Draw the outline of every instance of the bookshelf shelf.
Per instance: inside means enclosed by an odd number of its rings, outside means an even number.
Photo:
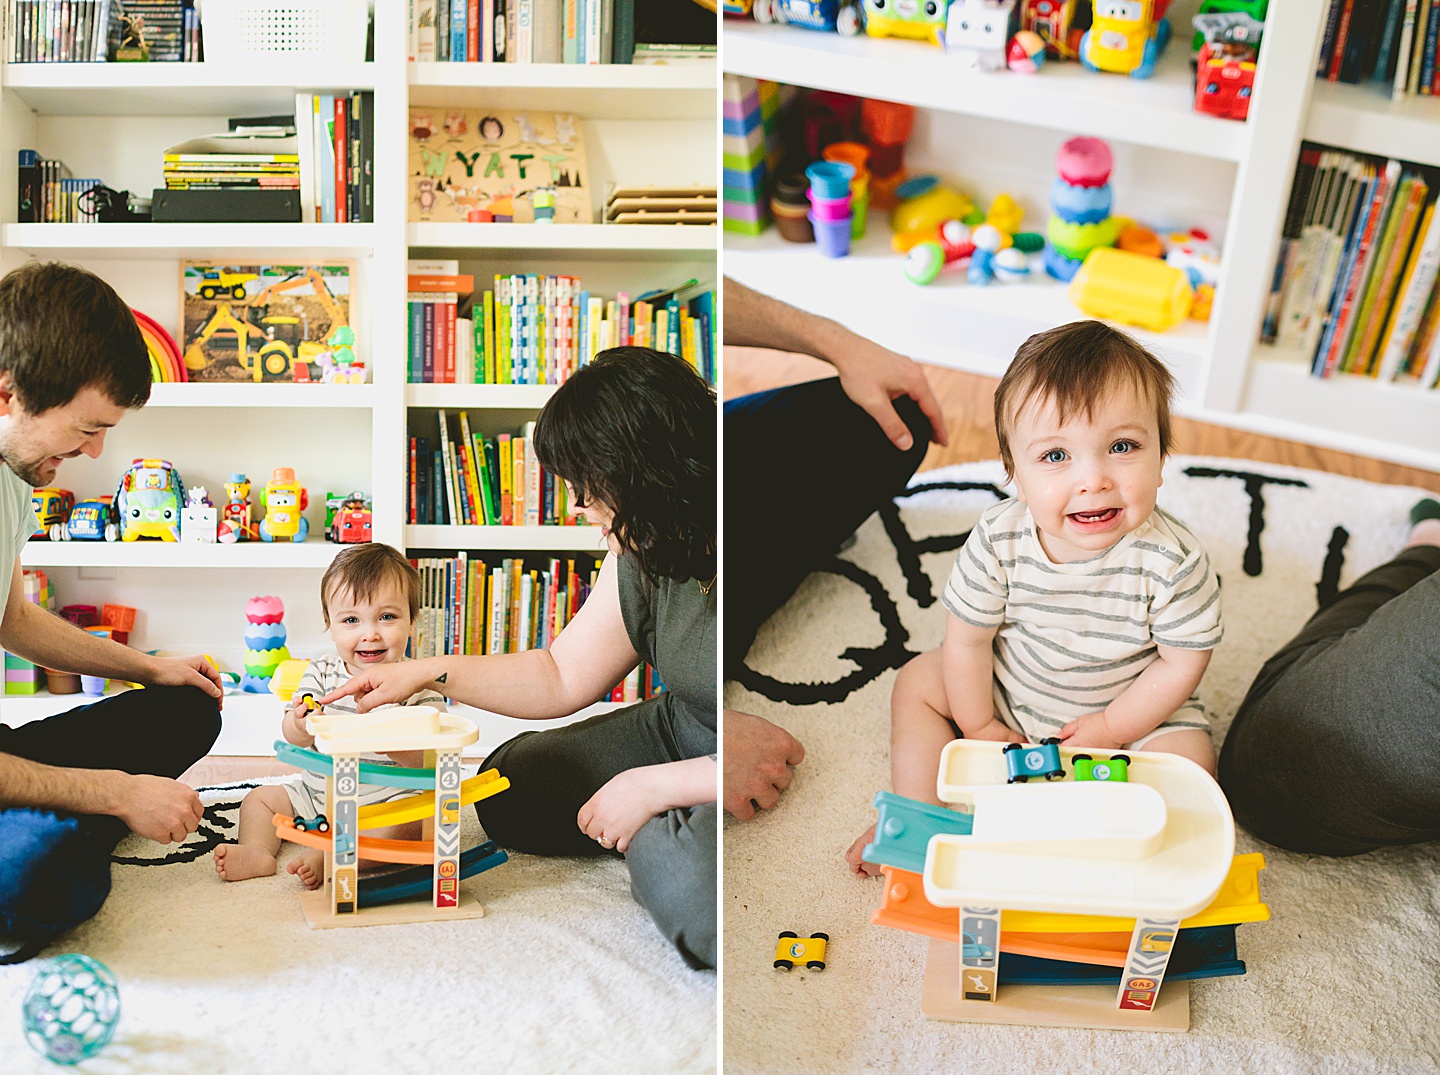
[[[1397,102],[1392,99],[1389,84],[1370,82],[1360,86],[1316,80],[1304,136],[1308,140],[1440,167],[1440,98],[1408,96]]]
[[[944,274],[929,287],[918,287],[903,277],[903,261],[891,250],[888,229],[879,215],[873,213],[864,239],[852,245],[850,256],[833,260],[816,255],[813,245],[785,243],[772,228],[758,237],[726,236],[726,271],[754,289],[784,296],[790,303],[835,317],[853,329],[921,361],[1000,377],[1019,343],[1035,331],[1084,317],[1069,300],[1066,286],[1044,277],[1029,283],[983,287],[967,284],[963,273]],[[1169,363],[1188,397],[1197,395],[1200,360],[1207,346],[1205,324],[1188,322],[1167,334],[1135,333]],[[844,296],[864,295],[864,303],[849,303]]]
[[[327,566],[341,546],[314,538],[310,539],[300,544],[253,542],[226,544],[175,543],[150,541],[132,543],[80,541],[57,542],[31,541],[22,548],[21,561],[25,567],[91,567],[180,569],[184,568],[217,569],[245,568],[269,570],[286,568],[313,569]]]
[[[167,260],[194,257],[230,258],[282,252],[296,259],[345,257],[349,259],[373,255],[377,239],[376,224],[190,224],[139,222],[79,224],[51,223],[4,224],[0,229],[0,245],[39,254],[77,258],[126,256],[130,258]]]
[[[591,260],[600,257],[606,260],[680,258],[713,253],[718,249],[720,229],[714,226],[685,225],[515,224],[410,223],[406,226],[412,251],[474,250],[537,253],[564,255],[566,259]]]
[[[411,525],[405,527],[405,544],[412,549],[448,549],[489,550],[513,552],[550,551],[604,552],[605,546],[599,528],[586,526],[505,526]]]
[[[1144,80],[1096,75],[1073,63],[1049,63],[1038,76],[967,71],[940,49],[897,40],[843,36],[778,25],[763,26],[747,20],[726,20],[723,29],[723,65],[727,72],[910,104],[924,108],[988,117],[1031,126],[1095,136],[1230,161],[1242,160],[1250,141],[1247,125],[1195,113],[1186,49],[1168,48],[1152,78]]]
[[[554,393],[556,386],[548,385],[439,384],[409,384],[406,390],[406,401],[409,406],[420,408],[446,408],[460,410],[491,410],[514,409],[533,411],[540,409]]]
[[[708,120],[714,116],[717,67],[712,60],[661,65],[498,64],[425,62],[409,64],[410,104],[422,106],[482,106],[574,112],[585,119]]]
[[[47,115],[120,116],[141,115],[252,115],[292,110],[297,90],[376,89],[377,74],[374,63],[296,63],[266,62],[5,64],[2,85],[11,91],[32,110]]]
[[[259,409],[282,408],[348,408],[368,411],[374,404],[376,394],[374,385],[299,384],[155,383],[147,407],[193,407]]]

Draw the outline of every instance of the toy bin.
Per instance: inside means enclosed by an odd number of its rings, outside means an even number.
[[[365,62],[370,5],[359,0],[205,0],[201,25],[205,61],[323,60],[352,63]]]

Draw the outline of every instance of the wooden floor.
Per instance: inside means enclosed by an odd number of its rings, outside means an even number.
[[[1440,474],[1209,424],[1177,418],[1175,430],[1178,453],[1238,458],[1309,468],[1380,483],[1416,486],[1440,494]],[[993,430],[993,395],[997,380],[940,367],[923,367],[946,417],[950,443],[948,449],[933,445],[920,469],[925,470],[956,463],[998,458],[998,447]],[[727,347],[723,356],[723,391],[726,398],[833,375],[833,367],[811,357],[750,348]]]

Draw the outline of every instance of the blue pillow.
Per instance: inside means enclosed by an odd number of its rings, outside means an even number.
[[[32,957],[67,929],[93,917],[104,903],[111,886],[109,856],[92,834],[86,832],[81,819],[36,809],[0,809],[0,933],[22,942],[20,948],[0,958],[0,964],[19,962]]]

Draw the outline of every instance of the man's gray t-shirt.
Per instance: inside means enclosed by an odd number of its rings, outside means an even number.
[[[0,597],[0,610],[4,605],[4,599],[8,598],[10,581],[16,561],[24,544],[35,531],[37,524],[32,508],[33,488],[4,464],[0,462],[0,565],[4,572],[4,597]]]

